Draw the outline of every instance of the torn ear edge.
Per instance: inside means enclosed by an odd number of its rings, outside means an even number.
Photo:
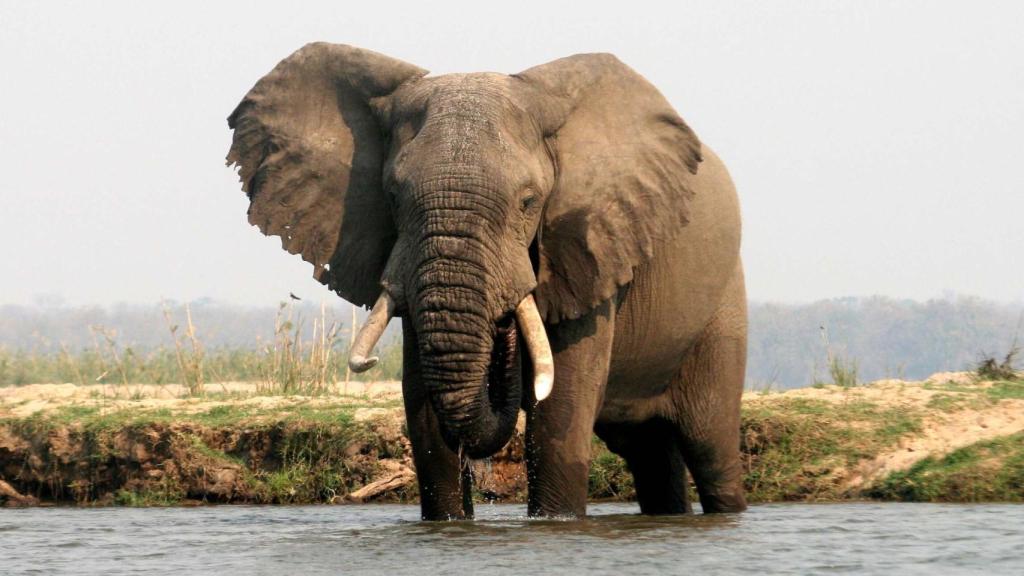
[[[383,131],[371,108],[371,100],[389,95],[403,83],[422,77],[427,71],[381,54],[349,46],[317,42],[305,46],[283,60],[255,84],[228,119],[234,134],[227,162],[239,165],[239,176],[250,201],[248,220],[265,234],[280,236],[283,248],[313,264],[315,278],[346,299],[358,305],[369,305],[381,294],[380,278],[397,235],[381,185],[381,167],[387,152]]]

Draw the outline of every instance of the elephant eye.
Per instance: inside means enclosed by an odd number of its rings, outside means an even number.
[[[527,190],[522,198],[521,203],[521,207],[523,211],[528,210],[535,203],[537,198],[537,194],[532,190]]]

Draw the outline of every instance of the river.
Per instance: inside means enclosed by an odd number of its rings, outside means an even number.
[[[634,504],[592,504],[588,520],[569,522],[525,519],[522,505],[478,505],[476,522],[425,523],[418,520],[418,507],[402,505],[267,507],[229,506],[189,508],[37,508],[0,510],[0,573],[5,574],[345,574],[559,574],[792,574],[825,573],[880,574],[1024,574],[1024,505],[968,505],[847,503],[839,504],[779,504],[754,506],[744,514],[674,517],[643,517]]]

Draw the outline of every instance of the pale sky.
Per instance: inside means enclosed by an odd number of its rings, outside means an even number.
[[[316,301],[331,295],[310,277],[312,268],[246,223],[246,200],[233,171],[223,166],[231,135],[224,120],[248,89],[280,60],[308,41],[324,40],[376,50],[438,73],[487,70],[511,73],[573,53],[610,51],[654,82],[695,130],[725,160],[739,189],[745,221],[744,252],[750,299],[789,302],[874,294],[921,299],[956,293],[1024,302],[1024,2],[578,2],[427,2],[122,3],[108,2],[43,3],[0,0],[0,304],[38,302],[43,294],[73,305],[211,298],[241,304],[274,304],[290,291]]]

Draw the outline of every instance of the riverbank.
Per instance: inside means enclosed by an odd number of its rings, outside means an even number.
[[[183,397],[186,390],[171,386],[107,386],[39,385],[0,388],[0,504],[181,505],[208,503],[270,503],[415,502],[417,492],[397,382],[354,384],[346,393],[327,396],[261,396],[255,384],[233,383],[208,385],[203,397]],[[749,501],[829,501],[867,498],[922,501],[1024,501],[1024,381],[984,382],[964,373],[947,373],[919,382],[889,380],[848,388],[830,386],[769,393],[749,393],[744,397],[742,445]],[[478,500],[520,502],[526,496],[521,427],[509,445],[491,459],[474,464]],[[593,500],[629,500],[634,496],[631,479],[621,460],[596,440],[589,486]]]

